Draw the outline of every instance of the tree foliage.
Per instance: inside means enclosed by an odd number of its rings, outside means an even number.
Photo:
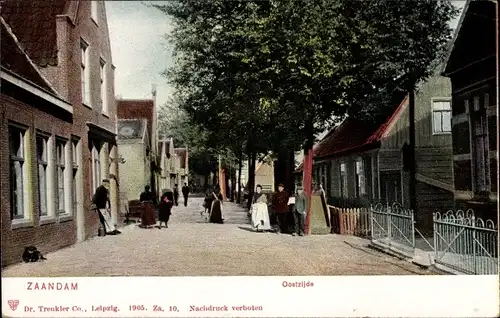
[[[310,0],[270,1],[178,0],[154,6],[170,16],[175,26],[169,38],[174,47],[175,66],[165,73],[182,97],[181,108],[208,133],[206,141],[220,151],[228,149],[235,153],[249,146],[259,152],[293,150],[312,147],[314,135],[330,125],[334,117],[354,116],[371,123],[386,115],[393,105],[395,97],[413,88],[416,83],[430,76],[432,62],[440,58],[451,35],[448,22],[457,13],[449,0],[430,0],[408,1],[378,0],[351,1]]]

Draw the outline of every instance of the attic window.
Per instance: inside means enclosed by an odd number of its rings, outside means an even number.
[[[98,1],[90,1],[91,3],[91,17],[93,21],[97,24],[98,22]]]

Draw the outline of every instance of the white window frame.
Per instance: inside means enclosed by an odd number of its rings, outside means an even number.
[[[71,157],[69,166],[73,168],[69,171],[71,187],[71,195],[68,201],[69,209],[71,215],[75,215],[77,211],[80,197],[79,196],[79,190],[81,179],[81,172],[80,168],[81,164],[80,155],[80,151],[81,145],[80,140],[76,139],[71,139]]]
[[[71,171],[70,167],[72,162],[70,158],[71,153],[68,144],[69,144],[68,140],[60,138],[56,138],[56,180],[57,212],[59,216],[66,216],[72,214],[71,194]],[[61,208],[61,195],[63,203]]]
[[[433,135],[447,134],[451,134],[451,129],[452,125],[451,124],[452,112],[451,103],[451,99],[447,98],[432,98],[432,112],[431,119],[432,125]],[[449,120],[449,130],[443,130],[444,116],[445,113],[448,114]],[[447,108],[436,109],[437,103],[446,103],[450,106],[446,109]],[[439,115],[440,125],[439,131],[436,123],[435,115]]]
[[[92,152],[91,156],[92,160],[92,195],[100,185],[101,181],[101,169],[100,154],[100,150],[98,150],[94,145],[92,148]]]
[[[100,62],[100,95],[102,111],[102,114],[109,116],[108,104],[107,93],[107,85],[106,66],[106,62],[101,57]]]
[[[55,181],[56,177],[55,169],[54,165],[55,165],[54,137],[48,134],[41,132],[37,132],[35,140],[35,146],[37,162],[37,175],[38,197],[38,213],[41,223],[49,223],[54,221],[57,214],[56,198],[57,198],[56,192],[57,186]],[[40,187],[44,186],[46,190],[45,196],[46,200],[46,214],[42,214],[42,197],[43,195],[40,191]],[[38,158],[38,138],[44,141],[45,150],[45,154],[42,153],[42,158]],[[45,183],[44,185],[40,183],[40,165],[45,166]]]
[[[10,208],[11,222],[13,226],[20,225],[26,222],[30,222],[32,218],[30,211],[29,182],[28,174],[29,172],[29,161],[27,157],[29,153],[29,129],[15,125],[9,125],[9,134],[8,132],[9,140],[9,169],[10,173],[9,175],[11,179],[14,177],[13,171],[15,162],[19,162],[21,167],[20,171],[21,175],[20,179],[21,183],[19,187],[15,186],[17,191],[12,190],[13,180],[10,180],[9,188],[10,196]],[[13,135],[19,133],[19,146],[18,153],[14,154],[12,153],[11,144]],[[14,197],[16,192],[22,193],[18,202],[22,206],[15,208],[19,205],[14,205]]]
[[[90,68],[89,53],[90,47],[88,43],[81,38],[80,52],[81,62],[80,72],[81,70],[81,85],[82,103],[87,106],[91,107],[90,88]]]
[[[347,162],[341,162],[339,166],[340,182],[340,194],[342,198],[348,198],[348,167]]]
[[[92,0],[91,3],[91,18],[97,25],[98,23],[98,1]]]
[[[355,160],[355,164],[356,186],[356,196],[359,197],[366,195],[366,181],[365,170],[365,166],[363,158],[360,157]]]
[[[49,179],[49,173],[48,169],[49,165],[49,137],[44,135],[36,134],[35,141],[36,158],[37,176],[38,202],[38,214],[41,218],[49,216],[49,194],[48,196],[49,187],[48,183]],[[41,146],[43,149],[39,150]]]

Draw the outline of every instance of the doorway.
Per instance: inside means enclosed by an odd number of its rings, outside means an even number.
[[[396,202],[401,204],[402,202],[401,174],[400,170],[394,170],[390,171],[380,171],[380,197],[381,203],[385,204],[389,204],[391,205]]]

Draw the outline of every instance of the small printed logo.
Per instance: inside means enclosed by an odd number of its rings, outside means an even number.
[[[16,311],[18,307],[19,303],[19,300],[8,300],[8,304],[12,311]]]

